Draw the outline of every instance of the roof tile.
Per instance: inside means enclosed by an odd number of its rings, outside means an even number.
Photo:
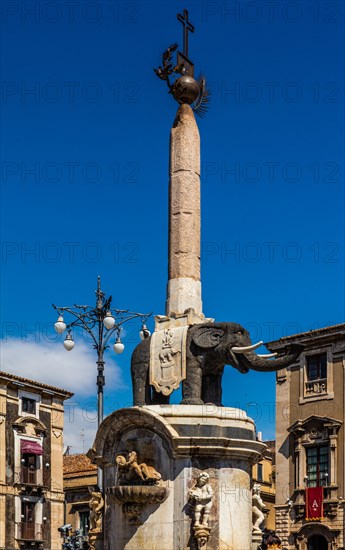
[[[74,455],[64,455],[63,460],[63,473],[68,474],[86,472],[97,471],[97,466],[91,463],[90,459],[84,454],[76,454]]]

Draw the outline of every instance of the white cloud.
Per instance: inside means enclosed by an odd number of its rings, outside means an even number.
[[[2,371],[67,390],[75,393],[77,398],[84,398],[90,396],[95,396],[97,371],[96,362],[96,353],[91,347],[81,340],[72,351],[67,352],[61,344],[46,342],[42,341],[38,342],[29,341],[23,342],[19,339],[8,339],[1,341],[1,347],[0,354]],[[119,366],[111,358],[111,354],[105,358],[106,362],[105,369],[107,390],[123,387]]]
[[[70,446],[70,454],[87,452],[92,445],[96,435],[97,427],[97,412],[95,408],[95,402],[86,403],[82,406],[73,399],[66,402],[65,407],[64,436],[64,448]]]
[[[72,351],[67,352],[61,344],[38,341],[40,342],[29,341],[23,342],[19,339],[8,339],[1,341],[0,355],[1,361],[0,365],[2,371],[67,390],[76,394],[64,403],[65,414],[64,431],[64,447],[70,446],[72,454],[86,452],[92,446],[97,430],[97,410],[96,406],[97,398],[96,375],[97,377],[96,354],[91,347],[84,342],[78,342]],[[105,358],[106,391],[109,396],[113,390],[120,390],[124,388],[119,367],[111,358],[111,352]]]

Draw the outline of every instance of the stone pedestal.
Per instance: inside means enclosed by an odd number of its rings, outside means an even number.
[[[252,535],[252,539],[251,550],[258,550],[262,542],[263,533],[261,532],[253,532]]]
[[[265,448],[264,444],[256,440],[254,422],[240,409],[213,406],[157,405],[122,409],[114,412],[104,420],[100,427],[93,447],[88,454],[104,471],[105,493],[104,550],[196,550],[200,548],[210,550],[247,550],[251,549],[252,525],[252,496],[250,486],[252,465],[259,460]],[[212,504],[208,524],[204,530],[208,542],[201,547],[196,535],[200,534],[194,522],[194,510],[189,498],[189,492],[195,485],[197,475],[206,470],[213,491]],[[139,463],[143,463],[162,475],[159,481],[146,485],[134,482],[126,484],[119,474],[116,458],[130,455],[134,450],[137,454]]]
[[[90,550],[103,550],[103,536],[101,531],[89,531],[88,536],[89,542],[89,546]]]

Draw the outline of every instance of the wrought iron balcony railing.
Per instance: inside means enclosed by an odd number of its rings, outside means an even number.
[[[324,515],[332,519],[337,516],[339,507],[341,506],[341,501],[337,496],[338,490],[338,486],[332,485],[333,486],[325,485],[323,487],[323,497]],[[298,488],[294,490],[294,493],[290,502],[295,514],[295,518],[297,521],[304,518],[305,514],[305,488]]]
[[[319,379],[305,382],[305,395],[310,397],[313,396],[325,394],[327,393],[327,378],[322,378],[324,379]]]

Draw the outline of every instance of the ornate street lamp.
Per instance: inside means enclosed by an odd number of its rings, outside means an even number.
[[[137,318],[141,320],[142,326],[140,333],[141,340],[151,335],[146,326],[146,321],[151,314],[145,314],[137,313],[127,310],[111,309],[112,296],[106,299],[102,289],[99,275],[96,293],[96,306],[92,307],[87,305],[76,305],[64,307],[53,305],[58,314],[58,319],[54,326],[57,333],[61,334],[67,329],[67,334],[63,345],[67,351],[71,351],[76,346],[72,336],[72,329],[78,327],[86,331],[91,337],[93,341],[93,346],[97,352],[97,417],[99,426],[103,419],[103,389],[105,384],[104,367],[104,351],[109,347],[108,343],[112,335],[115,333],[116,337],[113,347],[115,353],[120,354],[124,351],[124,345],[121,341],[120,335],[121,329],[123,324],[129,321]],[[98,468],[98,484],[101,491],[102,489],[101,472]],[[73,317],[72,321],[66,324],[64,318],[67,313]]]

